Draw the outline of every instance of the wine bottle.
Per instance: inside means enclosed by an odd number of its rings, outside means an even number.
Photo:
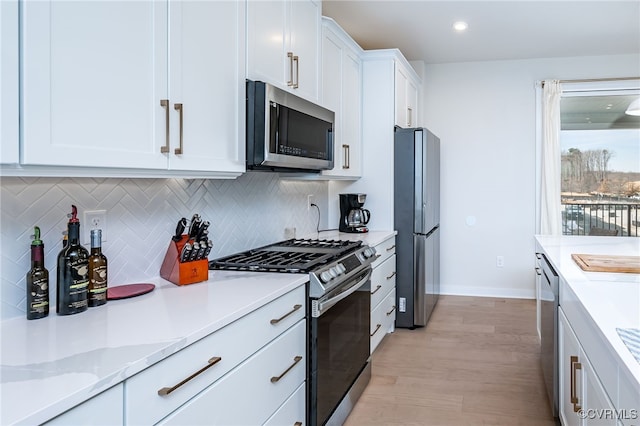
[[[102,253],[101,242],[102,231],[99,229],[93,229],[91,232],[91,252],[89,258],[89,274],[88,297],[88,303],[89,307],[101,306],[107,302],[107,257]]]
[[[30,320],[43,318],[49,315],[49,274],[44,264],[44,245],[40,237],[40,227],[34,226],[34,239],[31,244],[31,270],[26,274],[27,290],[27,319]]]
[[[89,253],[79,242],[80,234],[80,223],[77,217],[77,207],[72,204],[72,210],[71,217],[68,224],[68,245],[58,254],[57,289],[57,311],[58,315],[67,315],[79,313],[87,310],[88,306],[87,290],[89,279],[89,267],[88,263]]]

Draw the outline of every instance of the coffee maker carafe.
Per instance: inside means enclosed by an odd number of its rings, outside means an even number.
[[[359,194],[353,193],[351,194],[340,194],[340,213],[339,232],[355,233],[363,233],[368,232],[368,228],[365,225],[369,222],[370,216],[369,210],[362,208],[366,199],[366,194]]]

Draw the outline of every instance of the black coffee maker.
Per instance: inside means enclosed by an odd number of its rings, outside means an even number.
[[[369,210],[362,208],[366,199],[366,194],[351,193],[347,194],[339,194],[340,198],[340,214],[339,231],[349,233],[363,233],[368,232],[368,228],[365,225],[369,222],[370,216]]]

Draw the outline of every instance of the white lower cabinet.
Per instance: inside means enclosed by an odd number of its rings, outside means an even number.
[[[296,426],[302,426],[305,424],[306,412],[305,408],[306,404],[306,387],[304,382],[275,413],[265,422],[265,426],[277,426],[281,425]]]
[[[375,246],[376,253],[380,256],[372,265],[373,269],[371,277],[371,309],[370,352],[373,353],[386,334],[394,331],[394,327],[396,314],[396,297],[395,286],[396,282],[395,278],[396,274],[395,237],[392,237]]]
[[[306,332],[305,321],[301,320],[294,326],[228,374],[159,423],[170,425],[262,425],[296,390],[305,379],[305,340]]]
[[[306,352],[305,287],[301,286],[139,373],[125,381],[125,423],[132,425],[154,424],[158,422],[169,424],[262,424],[305,382]]]
[[[77,406],[65,412],[45,423],[47,425],[100,425],[109,426],[122,424],[123,420],[123,385],[121,383],[99,394]]]
[[[559,361],[560,400],[559,404],[560,418],[564,426],[578,425],[601,426],[618,424],[615,414],[615,408],[598,377],[595,371],[563,311],[559,309],[558,319]]]

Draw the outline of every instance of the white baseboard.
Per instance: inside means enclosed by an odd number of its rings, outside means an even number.
[[[468,286],[446,285],[441,285],[440,294],[447,295],[469,296],[488,297],[510,298],[527,299],[535,299],[535,288],[527,289],[505,288],[495,288]]]

